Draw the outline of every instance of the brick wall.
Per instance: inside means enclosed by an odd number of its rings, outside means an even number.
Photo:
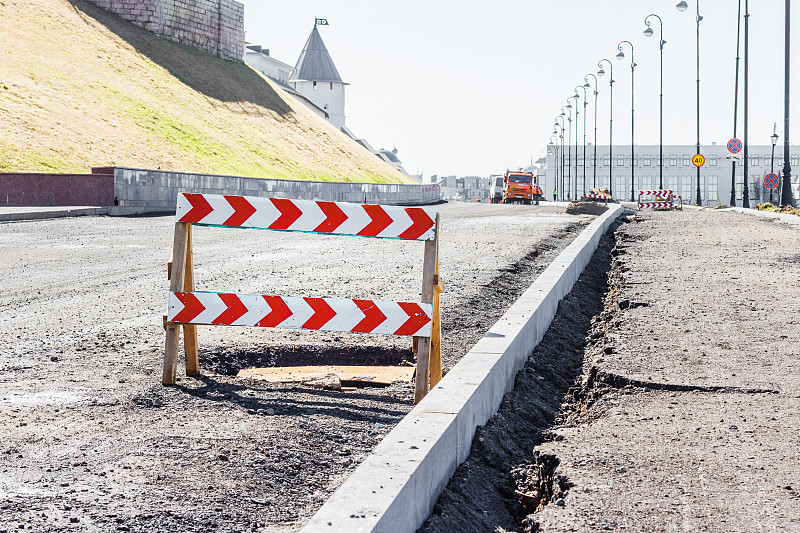
[[[91,2],[159,36],[184,44],[195,47],[210,54],[229,60],[242,62],[244,53],[244,5],[234,0],[88,0]]]
[[[53,174],[31,173],[0,173],[0,206],[17,207],[46,206],[112,206],[114,202],[114,180],[113,169],[111,174]]]

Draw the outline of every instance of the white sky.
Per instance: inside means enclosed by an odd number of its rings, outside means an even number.
[[[522,166],[544,155],[555,117],[587,73],[597,73],[597,63],[603,56],[614,63],[614,144],[630,143],[630,54],[620,61],[615,58],[618,43],[625,38],[635,45],[636,144],[658,144],[658,21],[654,21],[655,36],[644,37],[644,18],[652,12],[662,16],[664,29],[664,144],[694,144],[696,140],[695,0],[684,14],[675,9],[676,0],[577,0],[421,1],[386,2],[371,0],[280,2],[244,0],[246,40],[270,49],[272,57],[294,65],[317,17],[326,18],[331,25],[318,28],[343,80],[351,84],[346,91],[347,127],[379,149],[396,147],[407,171],[443,175],[486,175]],[[701,0],[701,144],[725,144],[732,135],[737,1]],[[769,144],[774,121],[778,123],[779,146],[783,144],[784,0],[753,0],[750,4],[749,144]],[[800,109],[800,5],[793,10],[792,116]],[[598,144],[608,144],[608,75],[599,79]],[[743,84],[744,56],[741,52],[738,136],[743,139]],[[591,91],[586,137],[591,142],[594,127]],[[792,121],[791,144],[800,144],[798,119]]]

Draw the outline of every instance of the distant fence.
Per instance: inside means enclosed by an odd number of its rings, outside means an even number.
[[[37,173],[0,173],[0,206],[11,207],[52,206],[112,206],[114,202],[114,177],[112,172],[96,173],[91,174],[59,174]]]

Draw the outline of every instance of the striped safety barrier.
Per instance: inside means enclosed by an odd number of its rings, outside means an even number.
[[[431,332],[432,304],[332,298],[311,298],[204,292],[175,292],[170,294],[168,308],[168,322],[177,323],[301,329],[346,332],[377,333],[397,335],[430,337]]]
[[[171,282],[167,314],[163,317],[167,334],[162,384],[175,383],[181,326],[183,328],[187,375],[199,375],[196,325],[214,325],[264,327],[412,336],[417,356],[415,402],[419,401],[441,377],[441,328],[439,296],[444,290],[438,275],[438,251],[439,217],[436,211],[428,208],[208,194],[180,193],[177,200],[173,256],[168,271]],[[258,295],[195,291],[192,255],[192,225],[257,229],[337,235],[424,241],[422,303],[356,299]]]
[[[191,194],[183,193],[178,196],[176,211],[176,221],[203,225],[265,229],[415,240],[433,240],[435,211],[417,207],[403,207],[348,203],[205,194]]]
[[[644,191],[640,190],[638,200],[638,209],[650,208],[660,210],[682,210],[682,197],[679,195],[675,195],[673,190],[654,190]],[[643,196],[653,198],[643,198]]]
[[[583,198],[602,199],[611,199],[611,196],[606,195],[594,194],[585,194],[584,193]]]

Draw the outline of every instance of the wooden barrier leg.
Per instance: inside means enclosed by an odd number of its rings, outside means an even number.
[[[434,239],[425,242],[423,265],[422,296],[421,303],[434,303],[434,282],[437,258],[439,231],[439,217],[437,213],[435,235]],[[431,337],[418,338],[417,344],[418,348],[415,387],[415,404],[419,402],[429,391],[431,343]]]
[[[195,376],[200,374],[199,365],[197,335],[197,326],[192,324],[187,324],[183,326],[186,374],[188,376]],[[192,228],[190,224],[187,233],[186,267],[185,269],[184,292],[192,292],[195,290],[194,279],[192,239]]]
[[[190,224],[177,222],[175,226],[172,259],[173,257],[170,285],[170,292],[179,292],[183,290],[185,278],[187,242]],[[180,325],[167,323],[165,353],[162,376],[162,384],[167,385],[175,383],[180,336]]]
[[[430,354],[431,344],[431,339],[427,337],[424,338],[420,337],[418,343],[418,349],[416,370],[415,377],[415,396],[414,403],[417,404],[424,398],[428,391]]]
[[[432,327],[431,346],[430,369],[430,385],[432,389],[442,378],[442,361],[441,338],[441,324],[440,301],[440,296],[444,291],[444,286],[439,275],[438,254],[438,239],[437,239],[436,262],[434,281],[434,286]]]

